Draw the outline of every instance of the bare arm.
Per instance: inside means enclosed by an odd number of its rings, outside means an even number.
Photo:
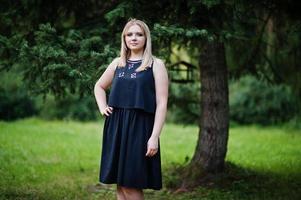
[[[115,69],[118,64],[118,58],[114,59],[101,76],[96,83],[94,87],[94,93],[99,110],[102,115],[110,116],[109,115],[111,112],[112,114],[112,108],[107,106],[106,93],[105,91],[108,89],[111,84],[114,76]]]
[[[160,136],[162,128],[164,124],[166,116],[167,109],[168,91],[168,76],[167,71],[163,62],[159,59],[155,59],[156,61],[154,64],[153,69],[155,82],[156,96],[156,106],[155,119],[152,134],[148,142],[148,149],[146,155],[147,156],[152,156],[156,154],[157,153],[159,136]]]

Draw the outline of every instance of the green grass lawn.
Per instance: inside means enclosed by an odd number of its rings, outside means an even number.
[[[106,200],[115,199],[114,187],[105,187],[97,185],[98,181],[99,165],[101,149],[102,128],[103,124],[94,122],[54,121],[45,121],[38,119],[33,118],[12,122],[0,122],[0,199],[99,199]],[[145,190],[146,199],[224,199],[301,199],[301,132],[296,130],[287,130],[283,128],[251,126],[238,126],[230,129],[230,133],[227,157],[227,161],[233,165],[233,174],[237,173],[238,178],[234,180],[225,187],[200,187],[187,193],[174,194],[165,188],[160,191]],[[167,124],[164,128],[161,137],[161,148],[164,186],[170,178],[169,170],[176,165],[182,165],[191,158],[195,148],[198,130],[196,126],[186,126]]]

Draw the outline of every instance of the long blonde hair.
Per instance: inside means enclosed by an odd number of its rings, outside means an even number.
[[[150,31],[147,25],[142,21],[134,18],[135,19],[130,19],[125,26],[121,35],[121,44],[120,57],[119,61],[118,66],[123,67],[126,65],[126,60],[129,58],[130,54],[130,49],[127,48],[125,41],[125,36],[129,28],[133,25],[137,25],[143,30],[146,37],[146,41],[145,43],[143,56],[141,65],[138,67],[136,71],[140,71],[144,70],[148,67],[150,67],[154,57],[153,56],[152,54],[151,39]]]

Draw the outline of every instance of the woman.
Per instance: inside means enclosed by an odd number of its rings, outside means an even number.
[[[130,19],[124,28],[121,37],[121,46],[120,57],[114,59],[96,83],[94,90],[96,100],[100,111],[105,117],[100,173],[99,180],[103,183],[110,184],[114,183],[117,184],[117,200],[137,200],[144,199],[143,190],[147,188],[157,190],[162,189],[161,164],[159,138],[165,119],[167,109],[168,89],[168,76],[164,63],[159,59],[152,55],[151,44],[151,38],[149,28],[144,22],[134,19]],[[105,91],[111,86],[109,98],[107,104]]]

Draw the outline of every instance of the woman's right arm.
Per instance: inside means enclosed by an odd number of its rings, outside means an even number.
[[[107,68],[103,74],[101,76],[96,83],[94,87],[94,93],[99,110],[102,115],[104,115],[109,116],[112,112],[113,107],[109,107],[107,106],[106,93],[106,89],[111,85],[114,75],[115,70],[119,60],[118,58],[115,58]]]

